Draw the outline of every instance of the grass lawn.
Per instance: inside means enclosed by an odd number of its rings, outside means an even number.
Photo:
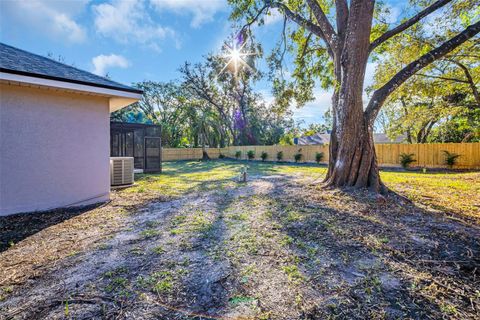
[[[246,166],[250,175],[304,175],[321,181],[326,173],[326,168],[322,166],[262,163],[258,162],[213,161],[208,163],[198,162],[174,162],[166,163],[163,175],[137,175],[138,186],[126,192],[160,192],[164,195],[173,195],[177,196],[192,190],[201,190],[214,189],[220,186],[232,185],[232,178],[237,177],[241,169]],[[382,171],[381,177],[388,187],[416,202],[439,210],[451,216],[459,218],[466,217],[480,222],[480,172],[454,173],[429,173],[389,171]]]
[[[165,163],[163,175],[138,175],[135,187],[114,192],[110,203],[98,207],[4,218],[0,219],[0,318],[45,318],[250,319],[440,319],[478,319],[480,315],[480,173],[445,173],[381,172],[382,179],[391,189],[413,202],[394,196],[378,197],[365,192],[348,192],[322,189],[319,183],[327,170],[321,166],[227,161]],[[248,183],[237,183],[240,169],[248,164]]]

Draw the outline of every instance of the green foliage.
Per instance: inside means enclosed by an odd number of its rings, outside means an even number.
[[[323,160],[324,156],[324,153],[322,152],[316,152],[315,156],[315,160],[318,164],[319,163]]]
[[[480,137],[478,118],[458,116],[468,110],[480,109],[480,98],[474,98],[474,89],[480,80],[480,66],[477,53],[480,49],[479,37],[473,37],[457,48],[418,71],[400,86],[396,87],[385,103],[390,110],[382,114],[376,126],[381,125],[391,138],[405,134],[410,143],[424,143],[438,138],[477,141]],[[290,105],[302,106],[314,99],[314,90],[319,86],[324,89],[338,89],[342,80],[340,76],[335,77],[332,51],[321,34],[311,30],[311,24],[326,31],[324,26],[320,26],[311,8],[313,1],[309,3],[298,0],[276,1],[228,0],[232,10],[230,18],[240,25],[248,25],[248,31],[252,25],[263,25],[266,18],[274,13],[283,15],[286,22],[283,29],[278,28],[277,35],[278,43],[266,57],[269,70],[269,79],[272,83],[272,92],[275,98],[274,104],[280,109],[287,110]],[[433,19],[423,19],[379,45],[371,52],[370,59],[377,64],[374,83],[369,89],[370,93],[388,83],[400,70],[431,50],[443,44],[468,26],[476,22],[480,11],[477,1],[467,0],[463,1],[452,1],[447,10],[439,9],[429,16]],[[402,10],[411,14],[401,15],[399,21],[390,21],[394,14],[392,6],[383,0],[375,2],[371,29],[369,30],[371,43],[415,13],[421,12],[434,1],[404,1]],[[336,15],[336,1],[317,1],[335,30],[341,24],[342,14]],[[449,135],[447,130],[442,130],[442,135],[435,134],[438,127],[442,127],[452,121],[458,122],[451,129],[459,129],[458,133]],[[284,145],[291,145],[295,136],[286,131],[278,143]],[[452,102],[447,98],[456,94],[464,95],[462,101]],[[352,1],[346,1],[348,7],[352,6]],[[363,28],[368,25],[361,23],[358,28]]]
[[[263,162],[268,158],[268,153],[264,151],[261,153],[261,158]]]
[[[297,162],[301,161],[302,157],[304,156],[302,154],[299,149],[299,152],[295,154],[294,155],[295,162]]]
[[[474,85],[480,81],[480,66],[476,57],[471,52],[480,50],[480,43],[473,38],[445,57],[434,62],[409,79],[392,93],[386,102],[376,124],[392,138],[404,135],[409,143],[480,141],[480,101],[475,96]],[[427,30],[420,24],[414,26],[398,36],[398,41],[388,43],[383,52],[382,64],[377,67],[374,77],[374,83],[369,91],[379,88],[409,62],[446,40],[444,35],[439,36],[438,32],[443,32],[459,22],[458,16],[452,15],[447,15],[435,20],[436,28]]]
[[[160,255],[161,254],[165,253],[167,251],[161,246],[157,246],[155,247],[151,250],[155,253]]]
[[[461,155],[454,153],[452,153],[446,150],[443,151],[443,152],[445,156],[444,164],[451,168],[458,162],[458,159]]]
[[[226,156],[224,154],[220,153],[219,155],[219,159],[224,159]]]
[[[68,319],[69,315],[69,303],[68,298],[65,302],[64,313],[65,317],[67,317]]]
[[[294,123],[289,113],[272,104],[267,104],[263,96],[254,90],[254,83],[263,77],[263,72],[253,72],[248,69],[242,69],[236,79],[230,70],[220,73],[225,64],[224,53],[217,55],[210,54],[201,62],[196,64],[186,63],[179,68],[182,78],[178,81],[165,82],[144,81],[134,85],[144,92],[142,99],[128,108],[112,113],[111,119],[117,121],[160,124],[162,128],[162,144],[167,147],[223,147],[229,145],[263,144],[268,145],[278,143],[284,132],[293,127]],[[255,60],[263,55],[253,37],[249,37],[243,49],[257,53],[249,57],[251,66],[255,65]]]
[[[150,288],[154,292],[158,294],[170,292],[173,289],[175,280],[173,274],[170,270],[162,270],[164,271],[154,272],[150,276],[146,277],[140,276],[137,279],[138,286]]]
[[[281,151],[277,152],[277,156],[276,154],[277,161],[282,161],[283,159],[283,151]]]
[[[235,157],[237,160],[241,158],[241,155],[243,153],[239,150],[238,149],[235,153]]]
[[[147,229],[140,232],[140,235],[144,238],[151,238],[159,235],[159,231],[155,229]]]
[[[302,131],[298,134],[304,136],[309,136],[313,135],[317,133],[327,133],[331,131],[333,126],[333,121],[331,109],[329,109],[323,114],[322,119],[323,123],[311,123],[306,129],[300,130]]]
[[[247,156],[249,160],[251,160],[255,158],[255,152],[253,150],[249,150],[247,153]]]
[[[403,168],[407,168],[414,162],[416,162],[415,158],[414,160],[414,155],[413,153],[411,154],[404,153],[400,154],[400,163]]]
[[[432,142],[452,143],[459,142],[480,142],[480,108],[473,109],[469,108],[462,108],[458,113],[439,124],[433,128],[429,141]]]
[[[279,140],[279,145],[294,145],[294,134],[292,133],[287,133],[283,135],[282,135]]]
[[[281,268],[283,269],[283,270],[287,275],[290,281],[295,282],[300,282],[304,280],[304,277],[300,271],[297,265],[287,265]]]

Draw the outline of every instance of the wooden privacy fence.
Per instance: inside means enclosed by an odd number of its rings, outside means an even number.
[[[379,144],[375,145],[379,165],[384,166],[400,166],[399,158],[402,153],[413,154],[416,161],[412,166],[433,168],[438,167],[445,167],[445,156],[444,151],[446,151],[460,155],[454,168],[471,169],[480,169],[480,143],[440,143],[436,144]],[[224,148],[208,148],[207,151],[211,159],[216,159],[222,154],[229,158],[234,158],[237,151],[241,152],[241,159],[247,159],[247,153],[250,149],[255,152],[255,159],[259,161],[262,151],[268,154],[266,161],[277,161],[277,153],[283,151],[283,161],[294,161],[294,156],[297,152],[302,154],[301,162],[314,162],[316,153],[323,152],[324,156],[321,163],[328,163],[329,157],[328,145],[317,145],[297,146],[293,146],[232,146]],[[188,160],[197,160],[202,158],[202,148],[163,148],[162,155],[163,161]]]
[[[202,148],[162,148],[162,161],[190,160],[197,160],[202,158]],[[218,148],[207,148],[207,152],[210,158],[214,159],[218,158],[220,154],[222,149]]]

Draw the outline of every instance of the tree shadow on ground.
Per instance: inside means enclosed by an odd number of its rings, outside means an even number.
[[[304,272],[311,287],[328,288],[332,297],[339,290],[343,292],[330,307],[314,308],[311,317],[320,318],[334,315],[343,318],[436,318],[450,316],[467,319],[479,314],[480,298],[476,293],[480,287],[478,279],[480,275],[480,231],[478,227],[447,219],[441,214],[429,212],[410,203],[406,203],[394,195],[384,200],[363,192],[353,193],[336,192],[330,200],[316,188],[307,191],[297,188],[279,188],[278,205],[282,208],[273,220],[280,225],[283,232],[293,239],[290,248],[300,259],[299,268]],[[322,248],[319,262],[312,264],[311,249]],[[289,210],[301,212],[297,220],[285,218]],[[336,201],[344,201],[340,206]],[[329,261],[325,267],[324,261]]]
[[[479,286],[480,228],[447,219],[396,198],[378,198],[370,194],[320,190],[270,169],[271,176],[255,177],[245,184],[235,182],[230,178],[202,182],[181,176],[182,184],[191,184],[183,196],[166,202],[145,199],[141,206],[130,207],[127,225],[96,249],[77,256],[68,257],[57,266],[15,293],[7,302],[9,306],[24,306],[21,315],[42,318],[62,318],[67,300],[70,316],[79,318],[210,319],[254,318],[261,319],[312,319],[439,318],[443,317],[472,318],[478,315],[479,298],[474,295]]]

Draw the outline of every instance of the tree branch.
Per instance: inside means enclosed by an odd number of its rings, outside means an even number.
[[[307,49],[308,45],[309,42],[312,35],[312,33],[309,33],[307,37],[306,36],[305,44],[302,51],[301,58],[303,60],[305,56],[308,51]]]
[[[242,32],[246,30],[246,29],[250,29],[251,25],[257,21],[260,16],[264,11],[265,10],[269,8],[268,4],[266,4],[258,11],[251,21],[247,22],[242,28],[240,32]]]
[[[331,48],[335,51],[337,44],[337,35],[327,17],[317,1],[318,0],[306,0],[315,17],[325,37],[326,42],[328,43]]]
[[[333,52],[329,42],[323,31],[321,27],[311,22],[300,15],[296,13],[291,10],[284,4],[280,2],[274,2],[268,1],[267,4],[272,8],[276,8],[284,12],[285,16],[307,30],[324,40],[327,45],[329,52]]]
[[[479,108],[480,106],[480,94],[473,80],[473,78],[470,72],[466,66],[460,62],[455,60],[452,60],[448,59],[448,60],[456,65],[461,68],[464,73],[464,74],[467,79],[466,83],[468,83],[472,91],[472,93]]]
[[[421,76],[427,78],[438,79],[448,81],[450,81],[462,83],[468,83],[466,84],[470,83],[466,80],[459,79],[455,78],[444,77],[440,76],[436,76],[424,74],[416,74],[417,76]]]
[[[339,46],[343,48],[343,41],[345,37],[346,28],[347,28],[349,12],[348,5],[346,0],[337,0],[336,2],[335,0],[336,9],[337,31],[339,38]]]
[[[401,24],[394,28],[388,31],[383,34],[378,38],[371,43],[370,47],[370,51],[372,51],[378,46],[392,37],[398,34],[407,29],[416,23],[423,18],[428,15],[452,1],[453,0],[439,0],[434,3],[417,14]]]
[[[287,50],[287,38],[286,31],[287,19],[285,16],[284,18],[282,32],[282,40],[284,48],[283,49],[280,60],[281,61],[283,62],[284,56]]]
[[[365,111],[366,117],[372,122],[372,126],[375,118],[386,99],[392,92],[417,72],[431,63],[441,58],[480,32],[480,20],[468,27],[462,32],[426,54],[422,56],[405,67],[394,76],[383,86],[374,92]]]

